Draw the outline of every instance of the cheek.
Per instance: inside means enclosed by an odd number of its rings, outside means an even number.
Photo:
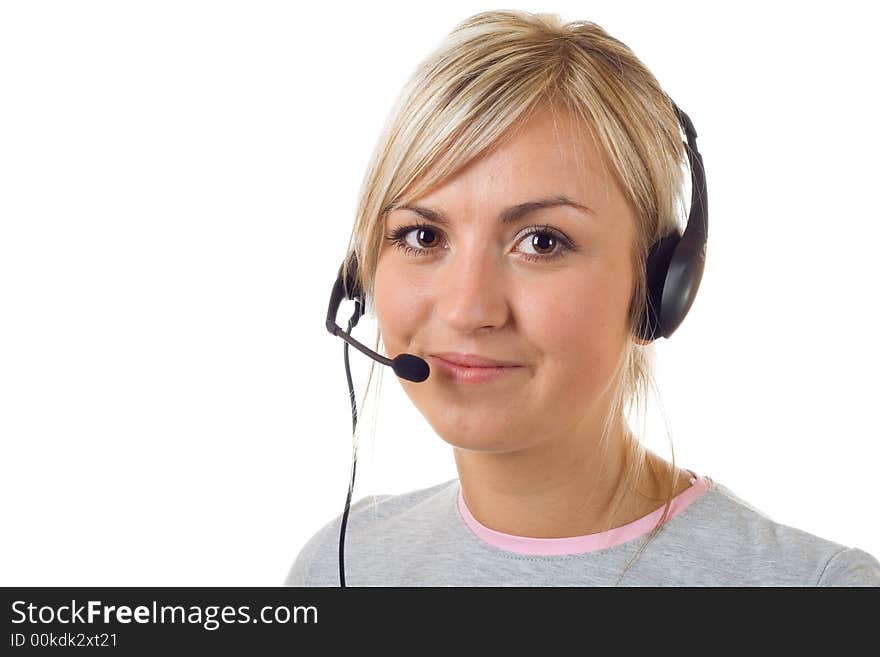
[[[374,291],[374,308],[378,325],[384,342],[390,353],[396,353],[403,345],[408,344],[420,322],[420,304],[416,302],[416,292],[403,272],[396,270],[392,259],[379,259],[375,276]]]
[[[626,337],[626,315],[628,304],[626,282],[622,285],[605,280],[586,282],[581,278],[561,287],[557,286],[552,295],[546,295],[539,301],[533,301],[524,321],[533,340],[543,353],[548,375],[559,381],[564,380],[564,385],[573,392],[588,387],[603,386],[615,367]]]

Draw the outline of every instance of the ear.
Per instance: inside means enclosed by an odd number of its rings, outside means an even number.
[[[647,341],[642,339],[638,337],[633,337],[633,341],[642,346],[645,346],[650,344],[654,341],[653,340]]]

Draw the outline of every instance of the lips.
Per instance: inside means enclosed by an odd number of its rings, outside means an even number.
[[[475,354],[467,354],[452,352],[440,352],[432,355],[455,365],[472,368],[488,368],[511,367],[519,366],[519,363],[505,360],[498,360]]]
[[[432,368],[437,370],[445,379],[465,385],[482,384],[514,380],[515,374],[527,371],[523,366],[506,361],[494,359],[474,354],[446,353],[427,356]]]

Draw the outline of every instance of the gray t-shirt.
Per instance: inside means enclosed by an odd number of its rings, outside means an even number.
[[[662,514],[663,507],[623,527],[585,536],[549,539],[514,536],[497,532],[478,523],[466,507],[458,479],[399,495],[366,496],[351,506],[346,530],[345,567],[346,586],[880,586],[880,561],[862,550],[839,544],[776,522],[710,478],[692,473],[691,486],[675,497],[665,524],[626,573],[620,576]],[[286,586],[339,586],[338,550],[341,514],[318,531],[302,548],[285,581]]]

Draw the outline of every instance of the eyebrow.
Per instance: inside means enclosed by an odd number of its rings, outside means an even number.
[[[498,221],[502,224],[514,222],[531,213],[541,209],[560,206],[570,206],[595,216],[595,212],[588,207],[562,194],[549,197],[541,198],[521,203],[504,209],[498,216]],[[449,224],[448,219],[440,212],[430,208],[406,204],[396,205],[392,203],[386,209],[386,213],[397,210],[408,210],[436,223],[443,224]]]

